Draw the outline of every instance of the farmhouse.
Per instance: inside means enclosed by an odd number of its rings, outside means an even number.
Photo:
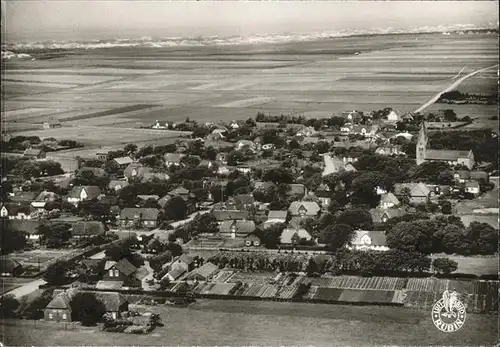
[[[312,217],[317,216],[320,211],[321,210],[319,206],[316,202],[306,201],[295,201],[290,205],[289,210],[289,211],[292,216],[307,217]]]
[[[67,201],[72,204],[76,205],[80,202],[86,200],[91,200],[96,199],[101,193],[101,189],[97,186],[75,186],[70,192],[68,196],[67,197]]]
[[[425,122],[422,123],[416,148],[416,161],[418,166],[426,161],[440,161],[445,162],[451,165],[463,165],[469,168],[469,171],[473,167],[475,162],[474,157],[472,150],[467,151],[449,150],[434,150],[428,148],[428,137],[427,128]]]
[[[386,237],[384,231],[373,231],[355,230],[355,236],[351,243],[351,246],[348,246],[348,248],[359,250],[368,250],[385,251],[389,250],[386,243]]]
[[[228,236],[232,238],[239,237],[244,237],[250,234],[255,231],[256,227],[254,221],[248,220],[236,220],[232,221],[223,221],[219,227],[219,234],[222,236]]]
[[[127,228],[142,227],[152,229],[158,226],[160,214],[160,210],[153,208],[124,208],[120,213],[120,225]]]
[[[280,236],[280,240],[281,244],[299,244],[302,240],[306,240],[307,241],[312,240],[312,236],[310,234],[306,229],[302,228],[285,228]]]
[[[186,155],[179,153],[166,153],[164,156],[165,165],[168,166],[179,166],[181,163],[181,159]]]
[[[393,193],[389,192],[389,193],[382,194],[381,197],[380,202],[378,207],[384,209],[386,209],[394,207],[399,205],[401,203]]]
[[[394,195],[400,199],[405,197],[409,197],[410,203],[419,204],[426,203],[430,196],[430,191],[428,187],[424,183],[420,182],[421,183],[396,183],[394,186]]]
[[[93,237],[105,234],[105,227],[103,223],[99,221],[82,221],[74,224],[71,231],[71,237],[74,241],[78,241],[87,240]]]
[[[103,281],[120,282],[123,286],[130,287],[135,287],[140,286],[141,282],[136,278],[137,268],[126,259],[124,258],[117,262],[113,261],[107,261],[105,264],[105,273],[103,277]]]
[[[129,157],[120,157],[118,158],[114,158],[113,160],[119,167],[124,169],[134,161]]]
[[[108,185],[108,189],[112,191],[117,192],[123,188],[129,185],[128,181],[122,180],[111,180],[109,184]]]
[[[190,272],[186,278],[186,279],[190,280],[205,281],[209,281],[218,271],[218,266],[210,262],[208,262],[201,266],[202,267],[197,268]]]
[[[267,219],[264,223],[262,228],[266,229],[275,224],[280,223],[285,223],[287,218],[287,213],[289,213],[285,210],[270,210],[268,214]]]
[[[31,206],[35,209],[40,210],[44,210],[47,203],[48,202],[54,202],[59,200],[60,198],[58,195],[52,192],[44,191],[43,191],[32,201]]]
[[[61,122],[57,119],[53,117],[47,120],[47,121],[43,123],[43,129],[47,129],[58,128],[62,127]]]

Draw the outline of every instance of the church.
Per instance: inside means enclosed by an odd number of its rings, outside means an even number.
[[[446,162],[451,165],[463,165],[467,167],[471,170],[474,165],[474,156],[472,150],[467,151],[453,150],[444,150],[428,149],[428,135],[425,123],[423,121],[419,134],[416,150],[416,163],[419,165],[426,161],[439,161]]]

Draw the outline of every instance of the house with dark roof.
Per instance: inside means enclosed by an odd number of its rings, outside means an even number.
[[[388,220],[392,218],[399,217],[404,215],[408,213],[404,209],[400,208],[390,208],[386,209],[374,208],[375,209],[370,209],[370,213],[372,217],[373,222],[376,223],[384,223]]]
[[[42,159],[46,157],[46,152],[39,148],[29,148],[25,150],[23,154],[23,157],[30,159]]]
[[[155,208],[123,208],[120,213],[119,223],[121,227],[128,228],[141,227],[150,229],[154,229],[160,224],[161,211]]]
[[[97,186],[74,186],[70,192],[67,197],[67,201],[72,204],[76,205],[80,202],[86,200],[92,200],[97,198],[101,193],[101,189]]]
[[[318,187],[314,192],[315,196],[321,201],[321,206],[323,210],[327,210],[327,209],[331,202],[331,199],[332,193],[328,185],[321,183]]]
[[[75,242],[79,242],[87,240],[97,236],[105,234],[105,227],[103,223],[99,221],[81,221],[73,224],[71,231],[71,239]]]
[[[457,170],[453,172],[453,174],[454,180],[459,183],[464,183],[468,180],[470,179],[471,175],[470,171],[464,170]]]
[[[292,216],[293,217],[314,217],[318,215],[321,209],[319,205],[315,202],[309,201],[295,201],[293,202],[292,202],[288,210]]]
[[[20,275],[23,271],[22,265],[17,261],[8,256],[3,255],[5,256],[0,256],[0,277],[14,277]]]
[[[290,196],[292,196],[296,198],[297,199],[302,199],[306,196],[307,192],[307,191],[306,187],[302,184],[290,184],[290,190],[286,193]]]
[[[72,322],[71,315],[72,312],[70,304],[71,298],[75,289],[69,289],[71,290],[60,292],[54,292],[54,297],[44,309],[44,320],[48,321],[67,322]]]
[[[350,244],[347,248],[359,250],[367,250],[384,251],[388,251],[390,247],[387,247],[386,236],[384,231],[372,230],[373,231],[356,230],[355,235],[353,239]]]
[[[471,171],[470,174],[470,179],[473,180],[478,181],[479,183],[483,182],[484,184],[489,183],[489,174],[485,171]]]
[[[285,245],[294,244],[298,244],[303,240],[307,241],[312,240],[312,236],[310,234],[306,229],[302,228],[298,228],[288,227],[290,228],[285,228],[280,236],[280,243]]]
[[[121,282],[123,286],[128,287],[141,287],[141,281],[137,279],[136,275],[138,269],[125,258],[122,258],[119,262],[111,261],[107,261],[105,264],[105,273],[103,277],[103,281]]]
[[[220,224],[219,229],[219,234],[222,236],[234,238],[237,237],[244,237],[254,232],[256,228],[254,221],[248,220],[227,220],[229,221],[224,221]]]
[[[108,189],[112,191],[117,192],[123,188],[124,188],[129,185],[128,181],[124,180],[111,180],[108,185]]]
[[[53,192],[43,191],[31,202],[31,205],[34,209],[43,211],[44,209],[45,211],[45,206],[48,202],[52,202],[59,201],[61,197]]]
[[[409,196],[410,203],[419,204],[426,203],[430,197],[431,191],[424,183],[420,182],[418,183],[396,183],[394,186],[394,195],[399,199],[404,198],[409,192]]]
[[[245,210],[241,211],[242,210],[233,210],[217,209],[212,210],[212,214],[216,219],[219,223],[223,221],[236,220],[244,220],[249,218],[249,212]]]

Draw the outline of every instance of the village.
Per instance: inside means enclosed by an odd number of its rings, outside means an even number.
[[[155,310],[159,305],[188,306],[199,299],[264,300],[404,306],[428,310],[445,289],[457,288],[470,313],[498,313],[498,220],[498,171],[497,130],[466,128],[474,120],[457,118],[452,109],[433,114],[400,113],[390,108],[371,112],[349,111],[324,119],[258,114],[253,120],[212,123],[157,121],[149,127],[155,131],[176,130],[184,134],[169,144],[96,149],[94,155],[58,160],[57,152],[84,146],[64,136],[64,128],[56,119],[43,125],[45,129],[61,128],[61,139],[4,135],[2,140],[1,273],[3,283],[1,307],[3,316],[67,324],[77,321],[84,325],[101,324],[105,332],[148,333],[163,322]]]

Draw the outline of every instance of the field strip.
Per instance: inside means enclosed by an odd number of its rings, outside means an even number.
[[[265,104],[271,103],[277,99],[273,97],[257,97],[255,98],[246,99],[242,100],[239,100],[215,106],[216,107],[247,107]]]
[[[477,70],[455,81],[455,82],[439,93],[432,98],[423,105],[414,111],[416,113],[422,112],[437,101],[441,95],[442,94],[450,91],[456,88],[457,87],[464,81],[468,78],[473,76],[478,73],[491,69],[495,67],[498,67],[498,65],[494,65],[480,70]]]

